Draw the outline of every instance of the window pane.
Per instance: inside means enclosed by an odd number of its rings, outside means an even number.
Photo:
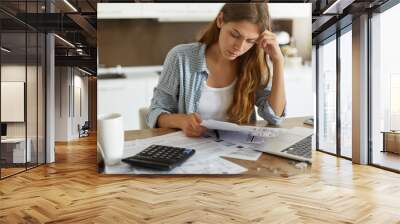
[[[340,36],[340,58],[341,70],[340,85],[341,85],[340,92],[340,108],[341,112],[340,116],[341,122],[341,155],[351,158],[352,156],[352,32],[350,31]]]
[[[319,47],[319,78],[319,97],[318,101],[319,109],[318,113],[319,123],[319,149],[322,150],[333,153],[336,153],[336,41],[334,40],[326,44]]]
[[[8,50],[1,50],[1,108],[1,122],[5,130],[2,134],[1,147],[1,176],[2,178],[25,170],[25,166],[26,158],[29,157],[30,141],[27,145],[26,138],[25,102],[26,80],[26,32],[21,32],[17,33],[9,32],[6,33],[2,32],[1,37],[1,47]]]
[[[38,68],[38,164],[42,164],[45,163],[45,59],[46,55],[45,48],[45,35],[41,33],[38,36],[39,40],[38,41],[38,61],[39,59]]]
[[[27,97],[26,101],[27,121],[26,120],[27,128],[27,141],[29,145],[28,150],[30,150],[27,167],[30,168],[37,166],[38,162],[38,34],[36,30],[31,29],[27,29],[27,78],[26,82],[27,90],[26,97]],[[30,14],[37,13],[39,10],[39,6],[37,1],[27,2],[26,12]],[[33,23],[37,23],[38,17],[34,17],[30,19]]]
[[[8,176],[35,166],[39,163],[43,163],[45,154],[44,147],[45,143],[44,139],[45,129],[45,77],[44,73],[45,55],[45,36],[37,31],[5,13],[0,11],[0,20],[1,66],[1,105],[2,139],[0,147],[1,155],[0,160],[1,178]],[[17,16],[22,16],[26,13],[32,14],[37,13],[43,13],[45,9],[45,0],[38,1],[0,1],[0,7],[5,10]],[[32,24],[38,22],[31,19]],[[38,19],[34,15],[33,19]]]
[[[400,129],[400,64],[398,61],[398,52],[400,52],[400,45],[397,44],[400,37],[400,33],[392,27],[398,27],[398,21],[400,21],[400,3],[392,8],[380,14],[375,15],[372,19],[372,78],[371,82],[372,88],[372,110],[371,114],[372,118],[372,140],[373,146],[372,163],[398,170],[400,170],[400,156],[396,153],[400,153],[400,132],[395,142],[389,139],[385,140],[383,132],[387,132]],[[386,146],[383,145],[386,141]]]
[[[26,98],[27,104],[27,139],[30,145],[30,151],[27,166],[29,168],[37,165],[37,102],[37,67],[37,32],[28,32],[27,35],[28,51],[27,60],[27,82],[26,80],[27,88],[27,100]]]

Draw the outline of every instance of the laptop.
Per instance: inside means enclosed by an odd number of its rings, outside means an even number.
[[[311,163],[312,137],[314,130],[310,128],[301,127],[297,127],[286,129],[249,126],[240,126],[234,123],[225,122],[213,120],[203,120],[201,125],[209,129],[220,130],[231,132],[236,132],[236,137],[231,134],[221,138],[226,140],[234,138],[239,142],[241,137],[237,133],[246,133],[253,137],[249,140],[242,140],[242,142],[255,143],[252,148],[255,150],[301,161],[305,161]],[[258,139],[262,141],[253,141]],[[217,137],[219,139],[218,134]]]
[[[258,146],[256,150],[271,154],[299,161],[312,162],[312,141],[313,129],[300,127],[293,127],[295,128],[288,129],[275,137],[267,138],[260,148]]]

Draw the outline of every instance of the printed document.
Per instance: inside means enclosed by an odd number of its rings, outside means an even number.
[[[262,152],[256,151],[253,149],[251,144],[241,143],[239,141],[247,138],[245,133],[240,140],[237,138],[238,134],[230,136],[224,133],[223,132],[218,140],[215,135],[210,134],[203,137],[188,137],[181,131],[168,134],[149,138],[130,141],[126,141],[125,145],[123,158],[135,155],[149,146],[153,144],[189,148],[196,150],[195,154],[182,164],[181,166],[177,167],[170,171],[158,171],[134,167],[123,162],[113,166],[105,166],[105,173],[110,174],[197,174],[239,174],[247,171],[247,169],[236,164],[226,160],[220,157],[228,157],[249,160],[256,160],[261,156]],[[220,137],[226,137],[227,141]]]
[[[221,130],[227,131],[242,132],[250,134],[254,136],[265,137],[278,137],[282,130],[279,128],[274,128],[260,127],[252,126],[238,125],[234,123],[218,121],[214,120],[203,120],[201,124],[201,126],[208,128],[208,129]]]

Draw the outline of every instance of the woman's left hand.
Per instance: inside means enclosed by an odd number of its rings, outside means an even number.
[[[268,30],[265,30],[259,37],[257,41],[258,46],[262,48],[267,53],[265,54],[269,55],[273,63],[282,63],[284,62],[284,58],[280,49],[279,45],[277,41],[276,35],[272,32]]]

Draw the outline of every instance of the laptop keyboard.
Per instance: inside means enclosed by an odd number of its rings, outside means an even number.
[[[311,143],[312,141],[311,136],[310,136],[296,143],[288,148],[281,151],[286,153],[302,157],[311,159],[312,154],[311,153],[311,147],[312,149]]]

